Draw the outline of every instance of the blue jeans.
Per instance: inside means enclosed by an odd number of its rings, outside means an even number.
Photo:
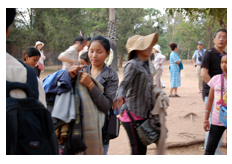
[[[103,155],[107,155],[108,150],[109,146],[109,144],[107,145],[103,145],[104,152]]]
[[[215,155],[223,155],[220,150],[220,148],[222,144],[221,138],[218,144],[217,148],[215,152]],[[206,149],[206,145],[208,141],[209,133],[209,131],[207,132],[206,133],[205,141],[204,145],[204,149]],[[212,105],[211,112],[209,116],[209,125],[211,125],[211,117],[214,106],[214,101],[216,100],[214,100]],[[205,106],[207,104],[208,98],[209,97],[205,97],[204,100]]]

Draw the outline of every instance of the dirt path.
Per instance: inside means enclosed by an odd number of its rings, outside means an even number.
[[[181,72],[181,87],[179,87],[177,92],[182,97],[178,98],[170,98],[170,105],[167,110],[166,124],[168,131],[168,137],[166,140],[166,144],[181,143],[187,143],[191,141],[200,140],[204,140],[205,136],[205,133],[203,129],[204,114],[205,106],[201,95],[198,91],[196,71],[195,68],[190,60],[184,60],[183,63],[184,68]],[[130,155],[131,153],[129,142],[127,135],[123,126],[121,126],[120,131],[119,137],[115,139],[110,141],[110,145],[108,153],[110,155]],[[200,155],[204,154],[203,143],[199,143],[191,146],[186,146],[184,147],[167,149],[166,154],[173,155]],[[164,71],[162,77],[163,82],[167,87],[163,89],[169,96],[170,86],[169,61],[165,61],[164,66]],[[62,66],[48,66],[50,67],[45,67],[45,71],[41,73],[41,80],[49,74],[58,70]],[[147,155],[155,154],[156,150],[155,151],[156,145],[151,143],[148,147]],[[124,69],[120,68],[118,74],[121,81],[123,75],[122,73]],[[189,113],[194,113],[193,119],[189,116],[185,118],[183,117]],[[227,148],[224,147],[221,149],[224,154],[227,154]],[[223,134],[223,143],[226,144],[226,138]]]

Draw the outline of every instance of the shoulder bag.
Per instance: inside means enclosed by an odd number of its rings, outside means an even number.
[[[159,140],[160,132],[160,126],[159,117],[158,115],[156,116],[153,115],[151,116],[145,121],[141,124],[135,122],[130,113],[128,109],[126,108],[127,113],[132,122],[133,126],[133,127],[137,132],[140,139],[143,144],[144,145],[146,146],[152,144],[150,143],[155,143]]]
[[[224,103],[223,105],[223,92],[224,78],[224,74],[225,73],[221,74],[221,102],[220,109],[219,120],[226,128],[227,126],[227,105],[226,107]]]

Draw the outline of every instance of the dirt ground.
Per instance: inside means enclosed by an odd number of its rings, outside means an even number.
[[[166,145],[170,145],[167,147],[173,147],[166,150],[166,155],[204,155],[204,147],[205,131],[203,130],[203,126],[205,106],[201,94],[199,93],[197,81],[196,70],[193,65],[191,60],[184,60],[183,63],[184,68],[181,72],[181,87],[179,87],[177,92],[181,97],[170,98],[170,105],[167,110],[166,124],[168,131],[168,137],[166,140]],[[131,150],[127,134],[123,126],[120,126],[120,132],[119,137],[110,141],[110,145],[108,155],[131,155]],[[166,86],[163,90],[169,95],[170,87],[170,82],[169,61],[164,61],[164,70],[161,78]],[[48,75],[56,71],[62,67],[60,66],[45,66],[45,71],[41,73],[40,79],[42,80]],[[226,131],[223,136],[223,146],[220,150],[225,154],[227,154],[227,144]],[[156,152],[156,144],[152,144],[148,146],[147,155],[154,155]],[[118,74],[121,82],[123,75],[123,68],[119,68]],[[193,142],[197,142],[195,144],[189,145],[188,144]],[[190,113],[194,113],[191,115],[184,117],[186,115]],[[181,145],[188,145],[186,146],[179,146]]]

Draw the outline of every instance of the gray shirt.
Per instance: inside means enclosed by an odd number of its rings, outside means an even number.
[[[117,72],[113,69],[108,67],[104,64],[103,70],[101,72],[96,78],[96,79],[104,88],[104,93],[103,93],[99,90],[97,86],[94,86],[90,92],[89,90],[89,93],[93,101],[98,108],[100,110],[105,113],[110,110],[110,109],[112,106],[118,86],[119,80]],[[82,69],[86,68],[87,73],[91,74],[90,67],[91,69],[91,65],[87,66],[84,66]]]
[[[146,62],[142,62],[139,58],[136,57],[128,61],[124,67],[124,75],[117,92],[116,97],[120,97],[121,96],[125,98],[126,104],[129,110],[139,117],[147,118],[148,109],[149,110],[150,110],[152,106],[152,99],[151,99],[153,83],[153,79],[150,73],[148,65]],[[122,107],[122,112],[124,108],[125,110],[125,103]]]

